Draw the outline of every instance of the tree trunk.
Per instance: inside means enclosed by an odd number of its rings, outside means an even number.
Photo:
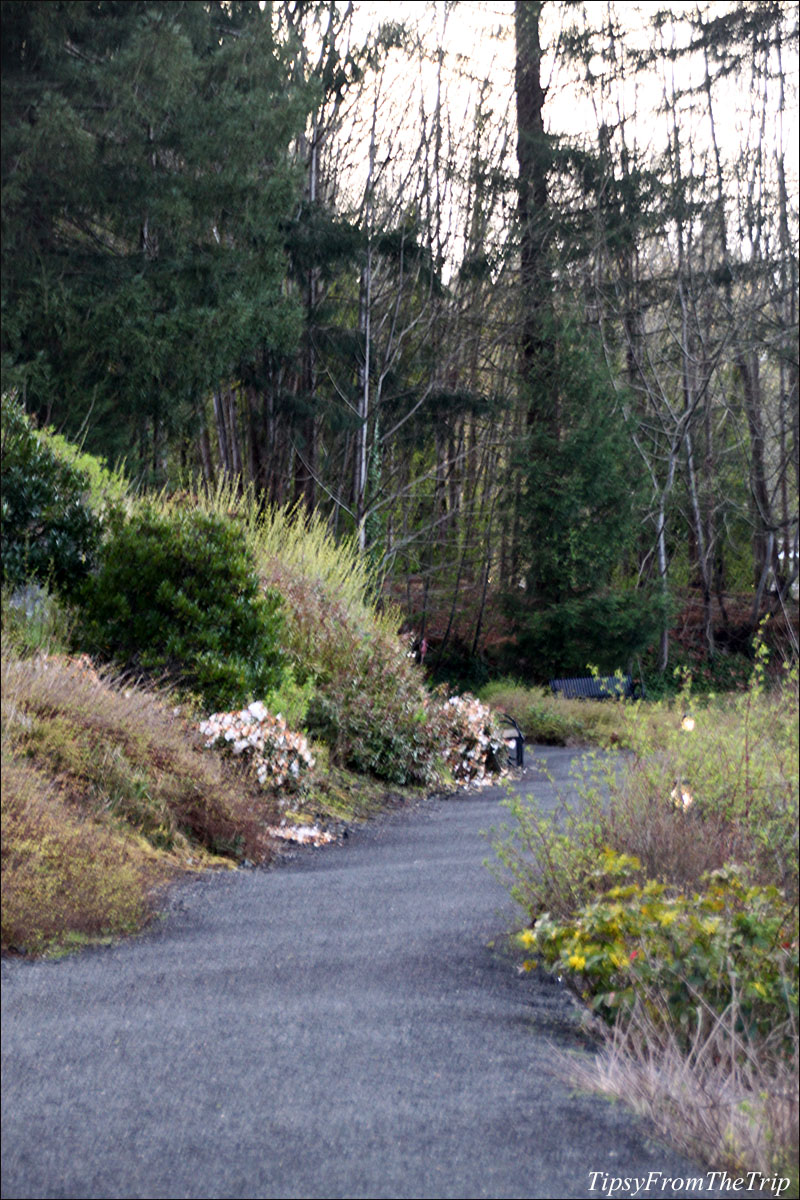
[[[228,434],[231,457],[231,466],[233,474],[239,484],[241,483],[242,473],[242,459],[238,425],[238,417],[235,391],[233,387],[228,387],[226,395],[226,414],[228,425]]]
[[[519,348],[522,381],[533,392],[532,383],[537,379],[536,397],[529,396],[528,423],[532,424],[544,417],[558,427],[557,397],[550,394],[547,385],[547,362],[551,349],[543,319],[546,315],[551,282],[547,260],[548,200],[548,156],[543,114],[546,92],[541,82],[542,54],[540,40],[540,20],[544,3],[540,0],[517,0],[515,7],[516,58],[515,81],[517,118],[518,206],[520,246],[520,281],[521,323]]]
[[[223,402],[220,391],[216,390],[213,396],[213,401],[221,470],[229,476],[232,472]]]
[[[199,440],[199,446],[202,470],[204,482],[207,488],[213,488],[215,481],[215,476],[212,459],[210,440],[206,423],[204,418]]]

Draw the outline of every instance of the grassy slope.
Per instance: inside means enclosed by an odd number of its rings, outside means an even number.
[[[291,821],[350,821],[368,816],[392,800],[418,794],[412,789],[393,789],[329,765],[323,748],[317,748],[318,768],[294,813],[281,813],[277,798],[260,790],[252,777],[231,759],[203,749],[200,736],[170,698],[99,673],[87,659],[47,654],[24,658],[5,645],[2,669],[3,948],[38,953],[134,930],[153,916],[162,887],[185,872],[235,865],[236,861],[268,862],[274,850],[273,830],[283,814]]]
[[[3,728],[3,945],[41,951],[62,932],[93,937],[136,927],[149,915],[156,890],[179,872],[229,861],[228,856],[264,861],[271,851],[266,826],[275,821],[276,807],[232,763],[203,751],[196,735],[164,696],[116,683],[111,677],[97,673],[88,661],[60,655],[22,658],[5,646],[2,670]]]
[[[203,750],[197,732],[168,695],[129,685],[66,653],[69,633],[63,610],[54,602],[30,622],[4,605],[3,620],[3,945],[37,953],[68,943],[120,933],[140,926],[153,913],[159,889],[182,872],[241,861],[266,862],[274,846],[268,831],[282,816],[276,798],[265,794],[231,761]],[[224,492],[204,502],[209,509],[228,513],[245,524],[262,580],[280,590],[286,606],[286,646],[296,676],[333,680],[347,665],[354,646],[367,642],[406,672],[410,669],[394,636],[395,616],[376,612],[364,566],[350,546],[337,546],[323,526],[279,512],[264,518],[252,503]],[[369,815],[393,800],[419,794],[414,788],[393,788],[331,764],[325,747],[314,748],[318,767],[289,819],[349,821]],[[307,697],[290,679],[283,693],[272,697],[272,706],[300,724]]]

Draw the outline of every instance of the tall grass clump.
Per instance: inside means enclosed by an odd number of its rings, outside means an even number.
[[[249,545],[255,556],[257,568],[266,582],[283,582],[288,586],[302,583],[320,600],[334,601],[347,617],[370,627],[385,620],[388,628],[394,625],[394,613],[382,615],[378,612],[375,582],[368,563],[359,553],[353,537],[337,540],[324,520],[317,513],[309,515],[301,506],[276,507],[264,505],[258,501],[251,487],[237,488],[228,481],[222,481],[215,489],[181,492],[169,499],[165,494],[157,501],[162,505],[183,505],[207,514],[227,517],[247,532]]]
[[[651,1122],[679,1150],[692,1159],[738,1175],[754,1171],[765,1177],[775,1174],[787,1181],[782,1193],[789,1198],[798,1194],[798,1070],[796,1025],[788,1030],[793,1046],[791,1053],[775,1052],[776,1045],[787,1041],[786,1030],[778,1026],[774,1036],[751,1041],[737,1032],[737,1008],[735,1000],[726,1012],[714,1015],[711,1027],[695,1034],[688,1045],[676,1035],[669,1022],[652,1015],[641,1002],[609,1030],[596,1056],[590,1060],[562,1056],[561,1064],[565,1075],[574,1086],[621,1100]]]
[[[498,854],[530,927],[522,936],[534,963],[558,973],[610,1032],[606,1056],[600,1060],[598,1086],[637,1096],[663,1128],[679,1132],[678,1141],[716,1166],[792,1170],[797,1113],[786,1097],[797,1084],[798,1006],[797,818],[798,701],[796,668],[786,673],[780,686],[768,688],[765,652],[759,649],[747,691],[700,707],[687,686],[671,705],[623,707],[625,756],[591,756],[576,778],[577,801],[563,801],[555,817],[542,818],[531,801],[510,801],[516,824],[497,841]],[[664,1061],[662,1085],[656,1086],[656,1061]]]
[[[264,579],[282,595],[288,611],[287,647],[296,680],[313,686],[307,716],[311,732],[329,746],[335,763],[398,784],[432,784],[438,770],[440,749],[429,711],[430,702],[422,674],[398,637],[399,616],[391,611],[378,612],[371,573],[351,541],[338,546],[318,519],[308,521],[295,514],[271,510],[257,528],[257,554]]]

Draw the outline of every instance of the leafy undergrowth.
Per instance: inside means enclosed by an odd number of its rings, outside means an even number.
[[[267,861],[273,844],[268,829],[278,822],[278,806],[237,763],[204,752],[199,738],[166,697],[120,683],[94,669],[89,660],[40,655],[22,659],[5,647],[2,672],[3,728],[3,945],[39,952],[68,935],[94,937],[137,928],[152,913],[155,893],[166,881],[187,870],[231,864],[234,860]]]
[[[387,807],[419,798],[426,793],[422,787],[400,786],[389,792],[382,781],[332,764],[329,748],[321,742],[311,745],[302,733],[291,730],[281,715],[270,713],[262,702],[256,701],[243,710],[214,714],[198,724],[204,747],[238,760],[256,779],[260,788],[272,797],[281,814],[279,824],[269,827],[269,834],[279,840],[301,843],[322,844],[334,840],[338,829],[373,816]]]
[[[717,1169],[797,1172],[798,994],[798,701],[796,668],[784,674],[782,685],[768,688],[765,652],[759,651],[747,690],[699,707],[687,688],[672,704],[615,706],[626,721],[619,741],[630,750],[623,760],[589,755],[575,779],[578,801],[564,801],[554,817],[542,818],[533,799],[510,801],[516,824],[501,835],[495,847],[529,926],[518,937],[528,956],[526,966],[555,971],[589,1009],[607,1049],[590,1072],[594,1087],[638,1103],[676,1143]]]
[[[320,743],[314,743],[315,767],[313,773],[301,795],[290,797],[284,818],[289,823],[315,825],[335,831],[369,820],[390,809],[418,802],[430,792],[421,786],[401,785],[388,786],[382,781],[331,764],[329,748]]]

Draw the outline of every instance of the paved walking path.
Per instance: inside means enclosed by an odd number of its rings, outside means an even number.
[[[358,829],[343,845],[298,853],[296,861],[272,869],[216,875],[178,888],[164,922],[140,939],[57,962],[4,961],[3,1197],[343,1197],[356,1198],[587,1197],[604,1195],[602,1171],[613,1177],[703,1174],[654,1142],[620,1105],[573,1094],[552,1072],[553,1048],[578,1046],[570,1000],[558,984],[521,978],[490,943],[509,927],[508,897],[482,864],[490,849],[480,832],[504,820],[499,791],[425,803]],[[543,750],[556,777],[566,778],[571,752]],[[540,782],[535,790],[546,806],[553,793]]]

